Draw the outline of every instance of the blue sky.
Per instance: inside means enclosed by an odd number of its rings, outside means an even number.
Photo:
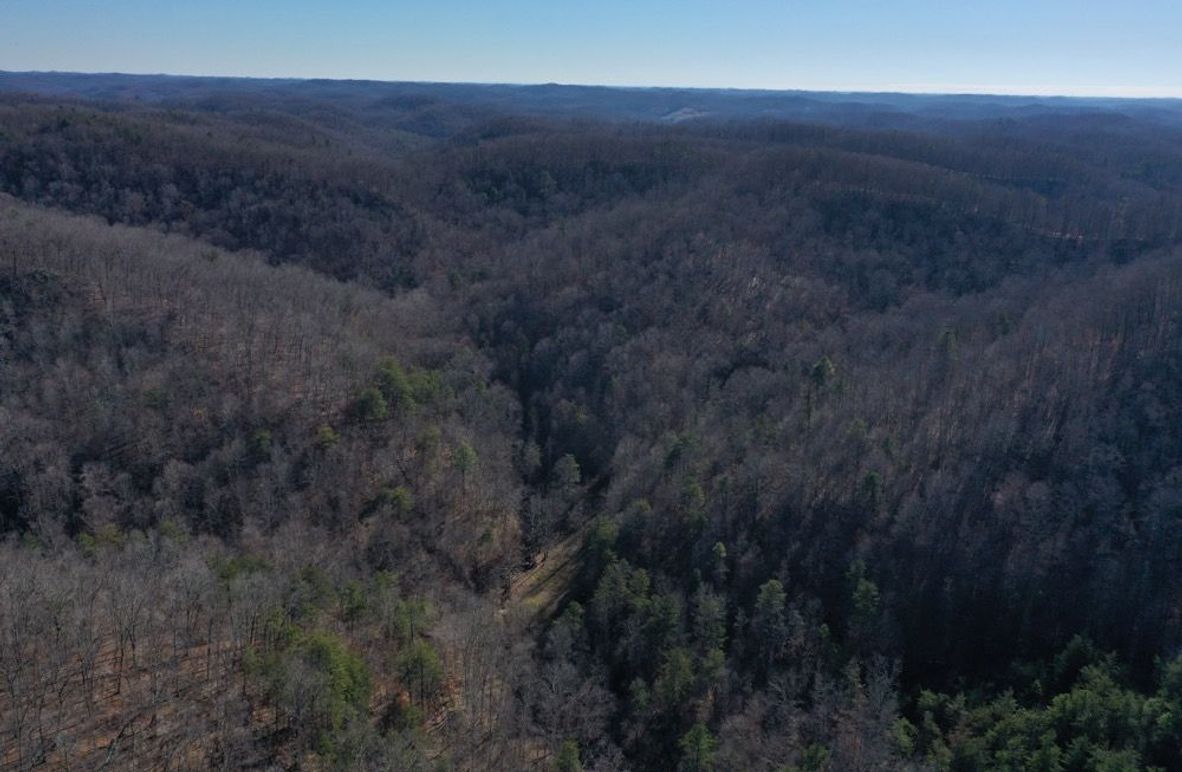
[[[0,69],[93,71],[529,83],[545,82],[730,87],[1157,96],[1182,96],[1182,0],[718,0],[593,0],[548,3],[541,0],[326,1],[322,0],[0,0]]]

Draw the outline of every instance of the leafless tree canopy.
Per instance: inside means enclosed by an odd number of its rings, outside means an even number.
[[[820,97],[809,124],[777,97],[759,108],[735,94],[684,95],[715,116],[676,124],[657,120],[673,93],[363,85],[0,77],[0,88],[56,86],[56,97],[0,93],[0,769],[1010,770],[1182,769],[1182,110],[1170,103],[883,103],[881,114]]]

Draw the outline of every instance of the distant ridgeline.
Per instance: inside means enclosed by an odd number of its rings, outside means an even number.
[[[923,130],[947,130],[939,121],[996,121],[1106,113],[1182,126],[1182,99],[1137,99],[947,94],[870,93],[684,88],[631,88],[553,84],[517,85],[306,79],[266,79],[149,75],[0,72],[0,92],[111,102],[195,108],[200,110],[269,109],[292,111],[317,108],[370,120],[400,120],[441,108],[459,125],[469,125],[493,114],[620,121],[757,120],[802,121],[870,128],[915,128]],[[433,134],[444,135],[441,123]]]
[[[1125,770],[1182,768],[1182,176],[1182,103],[1176,101],[355,82],[0,72],[0,769],[238,767],[377,769]]]

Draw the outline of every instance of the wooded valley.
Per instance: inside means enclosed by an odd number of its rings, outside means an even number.
[[[98,76],[0,75],[0,769],[797,770],[1182,770],[1182,104],[1168,101],[972,99]]]

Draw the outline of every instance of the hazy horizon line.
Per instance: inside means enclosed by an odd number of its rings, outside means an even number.
[[[880,85],[796,86],[650,84],[613,82],[598,83],[549,81],[439,80],[408,77],[404,78],[365,77],[359,76],[204,74],[156,71],[10,70],[0,68],[0,73],[12,75],[49,75],[110,76],[289,81],[361,82],[395,84],[404,83],[433,85],[538,87],[545,86],[639,90],[714,91],[847,94],[852,95],[959,96],[984,97],[1182,101],[1182,91],[1170,93],[1143,87],[1097,87],[1092,91],[1039,86],[1010,90],[1009,86],[978,84],[913,83]]]

